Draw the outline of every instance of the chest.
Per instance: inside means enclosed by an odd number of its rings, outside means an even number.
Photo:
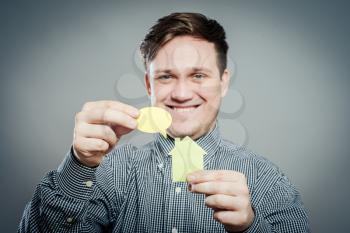
[[[213,210],[209,208],[205,205],[205,194],[197,194],[189,192],[186,182],[172,182],[171,158],[161,161],[155,161],[151,163],[144,163],[142,169],[136,169],[132,179],[129,184],[126,200],[122,209],[122,214],[123,218],[120,221],[119,226],[120,232],[213,232],[225,232],[224,227],[213,219]]]

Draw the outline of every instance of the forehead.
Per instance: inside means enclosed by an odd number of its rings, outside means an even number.
[[[155,58],[151,61],[149,66],[150,70],[178,70],[190,69],[194,67],[199,67],[213,70],[217,69],[216,58],[216,52],[214,44],[205,40],[196,38],[189,36],[180,36],[173,39],[160,48]]]

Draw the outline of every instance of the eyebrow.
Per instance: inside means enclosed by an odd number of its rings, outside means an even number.
[[[192,67],[191,70],[193,72],[199,72],[201,71],[206,72],[211,74],[213,72],[209,69],[204,67]],[[154,71],[155,74],[164,73],[168,74],[172,73],[172,70],[170,69],[159,69]]]
[[[154,72],[155,74],[164,73],[171,73],[171,70],[169,69],[164,69],[166,70],[158,69],[160,70],[155,70]]]

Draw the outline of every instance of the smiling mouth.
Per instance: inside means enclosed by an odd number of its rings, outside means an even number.
[[[197,109],[200,105],[183,106],[173,106],[167,105],[167,107],[168,107],[174,111],[180,113],[185,113],[192,112]]]

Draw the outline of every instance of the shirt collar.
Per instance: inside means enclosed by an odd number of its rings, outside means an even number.
[[[204,165],[208,162],[211,157],[215,154],[221,141],[221,137],[219,131],[218,123],[216,122],[214,128],[209,132],[194,141],[205,151],[206,151],[206,155],[204,157]],[[173,138],[168,135],[167,138],[166,138],[159,133],[155,134],[155,139],[154,143],[159,155],[162,159],[162,161],[164,157],[170,157],[169,152],[173,149],[175,145],[175,141],[174,138]]]

